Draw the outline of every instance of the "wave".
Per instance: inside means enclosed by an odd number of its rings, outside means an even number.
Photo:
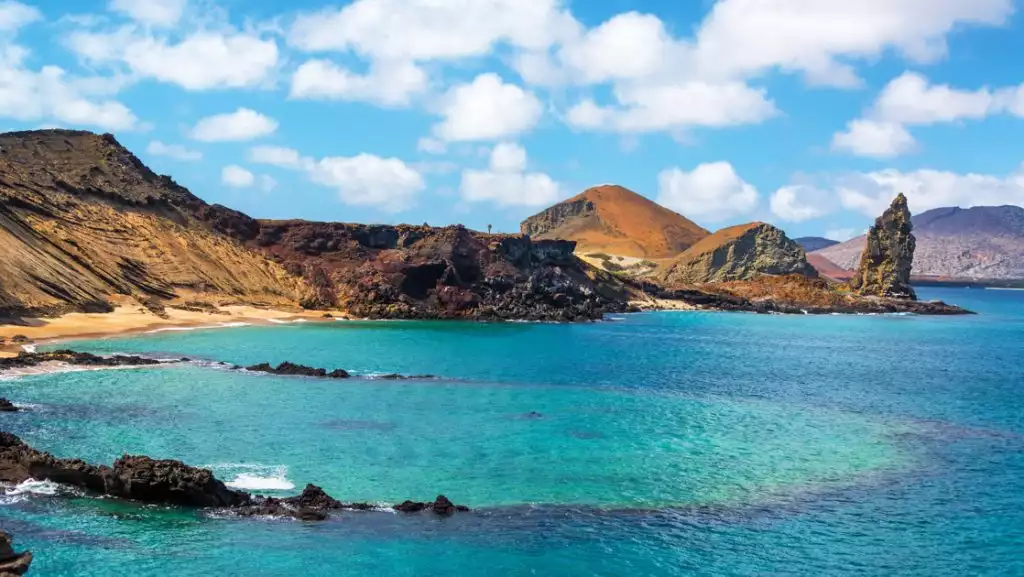
[[[33,344],[25,344],[21,346],[22,350],[27,353],[36,353],[37,351],[37,346]]]
[[[289,491],[294,489],[295,485],[287,477],[288,467],[284,465],[276,465],[270,466],[258,464],[238,463],[219,463],[203,467],[216,471],[218,477],[227,478],[234,475],[231,481],[224,483],[230,488],[251,491]]]
[[[308,323],[309,321],[306,319],[282,320],[280,319],[269,319],[268,317],[267,321],[274,324],[279,324],[283,325],[292,324]]]
[[[6,491],[6,495],[13,496],[29,494],[50,496],[57,495],[60,490],[60,485],[54,482],[46,480],[40,481],[33,479],[29,479]]]
[[[226,328],[234,328],[247,326],[251,326],[251,323],[243,322],[228,322],[226,323],[220,323],[212,325],[206,325],[186,327],[165,327],[151,330],[146,332],[145,334],[154,334],[164,332],[170,332],[189,331]]]

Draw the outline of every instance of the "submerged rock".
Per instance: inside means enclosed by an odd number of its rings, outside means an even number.
[[[916,295],[910,284],[910,277],[916,245],[916,240],[912,232],[913,226],[906,198],[901,192],[894,200],[889,208],[877,219],[869,231],[859,267],[850,282],[851,287],[858,295],[908,299],[916,300]]]
[[[443,495],[438,495],[434,502],[416,502],[408,500],[393,507],[394,510],[404,513],[416,513],[428,510],[432,511],[436,514],[443,516],[448,516],[452,515],[456,512],[467,512],[471,509],[465,506],[453,504],[448,498]]]
[[[21,409],[14,405],[12,402],[5,398],[0,398],[0,412],[17,412],[21,410]]]
[[[11,536],[2,530],[0,530],[0,577],[5,577],[23,575],[29,570],[33,557],[31,552],[16,553],[13,549]]]

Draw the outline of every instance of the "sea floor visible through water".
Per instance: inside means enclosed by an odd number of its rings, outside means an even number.
[[[771,316],[683,311],[622,315],[594,324],[415,322],[337,322],[188,330],[51,345],[98,353],[139,353],[162,357],[187,356],[197,362],[151,368],[47,373],[0,380],[0,394],[29,409],[0,416],[3,427],[39,449],[107,464],[124,453],[176,459],[208,467],[233,487],[274,495],[296,494],[307,482],[320,485],[339,500],[387,503],[445,495],[474,511],[449,518],[349,511],[320,524],[277,519],[240,519],[89,497],[46,482],[26,483],[0,496],[0,525],[35,555],[32,575],[189,575],[1024,575],[1024,296],[1021,292],[921,288],[922,298],[940,298],[982,313],[972,317],[864,316]],[[440,378],[420,381],[317,380],[223,370],[205,360],[242,364],[289,361],[367,376],[384,373],[431,374]]]

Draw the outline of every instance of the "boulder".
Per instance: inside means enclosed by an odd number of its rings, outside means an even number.
[[[865,248],[861,256],[859,267],[849,283],[854,292],[863,296],[873,296],[916,300],[916,295],[910,284],[910,276],[916,245],[916,239],[912,233],[913,225],[906,197],[901,192],[894,200],[889,208],[875,222],[868,233]]]
[[[0,398],[0,412],[18,412],[20,409],[12,403],[12,402],[5,398]]]
[[[30,567],[33,557],[31,552],[16,553],[13,549],[11,536],[0,529],[0,577],[4,577],[24,575]]]

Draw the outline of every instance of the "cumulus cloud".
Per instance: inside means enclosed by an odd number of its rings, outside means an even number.
[[[523,147],[515,143],[506,142],[497,144],[491,152],[488,170],[465,170],[462,174],[460,192],[463,199],[469,202],[491,202],[501,207],[518,206],[543,206],[555,203],[564,195],[561,185],[546,174],[526,172],[527,162],[527,153]]]
[[[442,121],[433,127],[434,134],[442,140],[450,142],[496,140],[520,134],[534,127],[542,115],[543,107],[539,99],[533,94],[513,84],[505,83],[497,74],[487,73],[476,77],[472,82],[455,86],[446,95],[441,109]]]
[[[901,124],[889,122],[866,120],[855,120],[848,123],[846,131],[837,133],[833,136],[832,149],[850,152],[856,155],[877,158],[889,158],[901,155],[916,149],[917,144],[915,139]]]
[[[890,169],[872,172],[848,174],[833,178],[833,186],[843,207],[875,218],[888,207],[895,196],[901,192],[905,194],[913,212],[918,213],[935,208],[953,206],[968,207],[1012,204],[1024,206],[1024,168],[1019,168],[1014,172],[1006,176],[970,173],[964,174],[947,171],[925,169],[906,172]]]
[[[400,62],[380,61],[373,64],[367,74],[359,75],[328,60],[314,59],[306,62],[297,69],[292,78],[290,97],[294,99],[313,99],[363,101],[385,106],[407,106],[413,96],[424,91],[427,86],[427,75],[421,68],[409,61]]]
[[[144,31],[128,26],[113,31],[72,33],[67,40],[68,46],[82,58],[94,65],[124,66],[135,76],[177,85],[194,91],[231,88],[251,88],[268,84],[279,63],[279,52],[275,39],[251,33],[228,30],[198,30],[178,40]]]
[[[278,124],[274,119],[247,108],[240,108],[232,113],[220,114],[206,117],[198,121],[191,131],[191,137],[197,141],[212,142],[245,141],[256,139],[270,134],[276,131]]]
[[[229,165],[222,168],[221,179],[222,183],[233,188],[247,188],[252,186],[255,182],[255,177],[253,173],[238,165]]]
[[[838,229],[829,229],[825,231],[824,238],[842,242],[849,240],[859,235],[858,230],[851,228],[840,228]]]
[[[268,146],[258,146],[250,149],[248,157],[251,162],[271,165],[304,173],[309,180],[317,184],[335,189],[343,203],[355,206],[371,206],[389,212],[398,212],[409,208],[414,205],[417,197],[426,187],[422,174],[413,167],[396,158],[385,158],[365,153],[350,157],[326,157],[318,160],[303,156],[296,150],[284,147]]]
[[[713,222],[750,213],[758,205],[759,195],[755,187],[743,180],[735,171],[729,162],[702,163],[690,172],[677,168],[666,169],[659,174],[659,190],[658,203],[688,216]]]
[[[800,222],[821,217],[833,211],[835,203],[832,194],[814,186],[801,184],[786,186],[778,189],[771,197],[769,202],[772,213],[784,220],[795,222]]]
[[[42,14],[35,7],[11,0],[0,1],[0,31],[7,33],[13,32],[26,25],[42,19]]]
[[[146,149],[147,153],[156,156],[163,156],[183,161],[197,161],[202,159],[202,152],[191,150],[181,145],[173,144],[166,144],[160,141],[151,141]]]

